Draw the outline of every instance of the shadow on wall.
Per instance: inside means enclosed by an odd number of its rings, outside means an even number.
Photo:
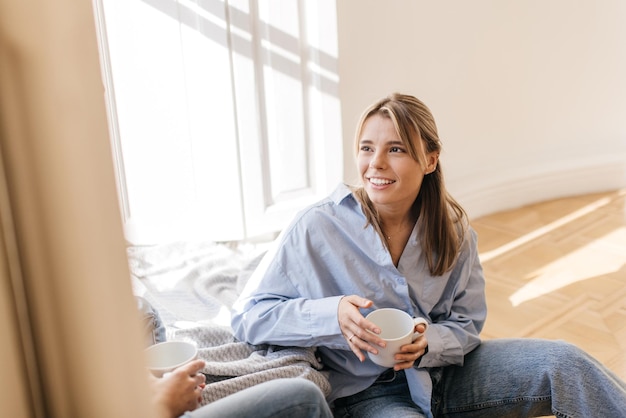
[[[249,55],[249,51],[260,51],[260,63],[264,66],[270,65],[274,69],[292,78],[300,80],[302,70],[298,61],[292,58],[298,57],[302,54],[315,57],[316,68],[310,68],[319,79],[316,87],[328,95],[337,96],[338,86],[335,75],[331,78],[327,74],[335,74],[337,66],[337,58],[319,49],[309,45],[306,51],[301,51],[299,39],[275,27],[260,20],[254,2],[250,2],[251,10],[247,13],[223,2],[212,0],[195,3],[197,7],[193,9],[174,0],[141,0],[145,3],[226,48],[232,48],[233,52],[251,59],[256,58]],[[251,25],[250,22],[259,22],[259,25]],[[226,27],[232,27],[228,35]],[[226,39],[231,43],[227,45]]]

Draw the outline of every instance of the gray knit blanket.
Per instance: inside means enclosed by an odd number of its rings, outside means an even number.
[[[206,361],[204,372],[207,377],[207,386],[203,391],[203,405],[244,389],[272,379],[298,377],[309,379],[318,385],[325,395],[330,394],[330,385],[313,348],[289,347],[266,345],[252,345],[236,340],[229,324],[230,310],[245,283],[267,248],[262,246],[233,247],[211,242],[177,242],[163,245],[142,247],[129,247],[127,251],[134,293],[149,301],[158,312],[165,325],[168,340],[183,340],[195,342],[199,349],[198,357]]]
[[[202,396],[203,400],[202,404],[211,402],[241,390],[272,379],[299,377],[308,379],[317,384],[325,395],[330,394],[330,385],[326,376],[321,370],[322,366],[315,354],[315,350],[311,348],[289,347],[284,347],[265,345],[256,346],[236,341],[233,337],[230,329],[214,327],[200,327],[191,329],[181,330],[176,333],[176,338],[195,341],[199,347],[199,358],[206,360],[206,365],[203,371],[207,377],[207,384]]]

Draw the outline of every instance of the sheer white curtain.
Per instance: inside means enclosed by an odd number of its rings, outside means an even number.
[[[133,244],[147,244],[186,238],[200,238],[220,241],[253,238],[280,230],[295,211],[327,194],[341,179],[343,171],[342,144],[338,92],[335,0],[125,0],[96,0],[111,128],[114,145],[126,238]]]

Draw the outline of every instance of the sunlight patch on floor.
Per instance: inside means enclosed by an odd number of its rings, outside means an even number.
[[[538,238],[594,211],[611,203],[614,199],[607,197],[598,200],[581,208],[546,225],[528,233],[506,244],[492,250],[484,252],[480,256],[481,262],[484,263],[513,250]]]
[[[620,256],[618,251],[610,251],[614,248],[607,248],[606,242],[617,242],[626,238],[626,228],[621,227],[604,236],[599,240],[594,241],[564,256],[534,272],[530,277],[534,277],[531,281],[512,295],[509,299],[514,306],[578,282],[596,277],[614,273],[623,267],[626,263],[624,256]]]

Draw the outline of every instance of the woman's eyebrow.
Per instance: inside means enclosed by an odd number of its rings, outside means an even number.
[[[402,141],[398,140],[392,140],[385,142],[384,145],[393,146],[403,146],[404,144]],[[374,142],[371,140],[367,139],[363,139],[359,141],[359,144],[371,144]]]

